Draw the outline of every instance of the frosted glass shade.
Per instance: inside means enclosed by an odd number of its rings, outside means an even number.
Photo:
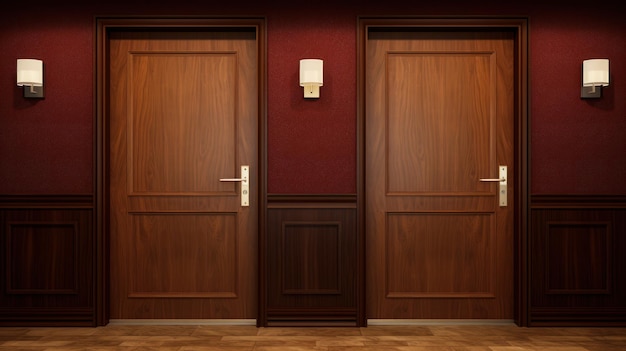
[[[322,86],[323,84],[323,60],[319,59],[301,59],[300,62],[300,86],[309,86],[313,85]]]
[[[609,59],[590,59],[583,61],[583,86],[609,86]]]
[[[32,59],[17,59],[17,86],[43,86],[43,64],[42,60]]]

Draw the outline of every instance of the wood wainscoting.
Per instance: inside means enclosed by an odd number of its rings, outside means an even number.
[[[107,290],[103,273],[103,242],[96,236],[93,195],[0,195],[0,326],[102,326],[106,313],[103,303]],[[260,300],[261,304],[258,324],[264,326],[287,325],[344,325],[365,326],[367,321],[364,306],[364,271],[363,243],[358,236],[357,203],[354,195],[269,195],[268,200],[266,230],[261,232]],[[532,195],[530,201],[530,223],[528,237],[528,326],[626,326],[626,196],[572,195]]]
[[[626,239],[626,196],[534,195],[531,199],[531,220],[529,240],[530,287],[529,298],[529,326],[626,326]]]
[[[96,265],[95,242],[93,226],[93,197],[89,195],[42,195],[32,196],[2,195],[0,199],[0,249],[2,256],[0,263],[0,326],[96,326]]]
[[[262,326],[312,326],[316,325],[363,326],[365,320],[363,310],[360,306],[363,292],[362,286],[364,270],[362,266],[357,231],[356,198],[352,195],[268,195],[266,237],[259,240],[261,247],[261,293],[260,312],[258,324]]]

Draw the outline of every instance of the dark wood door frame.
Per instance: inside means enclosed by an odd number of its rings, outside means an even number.
[[[527,242],[529,194],[529,149],[530,145],[528,107],[528,19],[524,17],[489,18],[475,17],[376,17],[362,16],[358,18],[357,41],[357,200],[358,218],[357,229],[359,238],[360,266],[364,268],[366,199],[365,184],[365,110],[366,98],[365,94],[366,70],[365,60],[369,28],[409,28],[435,30],[473,30],[513,31],[515,39],[515,132],[514,150],[516,175],[514,200],[515,212],[514,235],[515,247],[514,270],[514,321],[519,326],[528,326],[528,301]],[[366,290],[365,282],[361,281],[359,289]],[[359,307],[365,311],[365,303],[364,298]]]
[[[216,17],[96,17],[95,22],[96,43],[95,50],[95,87],[94,140],[94,191],[96,195],[94,200],[95,214],[94,226],[95,240],[95,254],[96,279],[94,283],[96,294],[96,325],[106,325],[109,321],[109,218],[108,210],[109,202],[109,181],[108,177],[109,163],[109,120],[107,106],[108,100],[107,54],[110,31],[134,29],[219,28],[255,28],[257,35],[258,65],[258,162],[259,168],[257,173],[259,188],[257,192],[259,206],[258,227],[260,237],[265,229],[265,213],[267,193],[266,180],[267,155],[266,148],[267,123],[266,54],[266,21],[264,17],[240,17],[234,18]],[[263,299],[264,295],[260,293],[259,300]]]

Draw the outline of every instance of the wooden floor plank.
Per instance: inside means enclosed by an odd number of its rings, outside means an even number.
[[[0,351],[193,351],[390,351],[609,351],[626,350],[626,328],[522,328],[514,326],[442,325],[415,325],[372,326],[365,328],[258,328],[250,326],[164,325],[112,325],[98,328],[0,328]]]

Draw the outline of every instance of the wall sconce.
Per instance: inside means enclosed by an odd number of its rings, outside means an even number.
[[[304,98],[320,98],[320,88],[323,84],[323,60],[319,59],[302,59],[300,62],[300,71],[299,75],[300,79],[300,84],[304,89]]]
[[[43,83],[43,61],[36,59],[17,59],[17,86],[24,86],[23,95],[26,98],[44,98]]]
[[[587,60],[583,60],[581,98],[600,98],[602,95],[602,87],[609,85],[609,59],[589,59]]]

